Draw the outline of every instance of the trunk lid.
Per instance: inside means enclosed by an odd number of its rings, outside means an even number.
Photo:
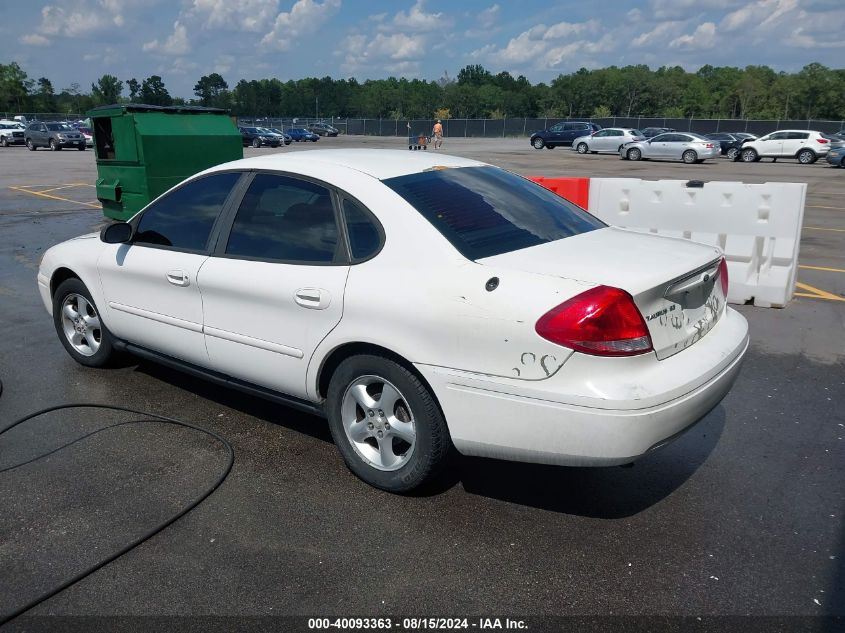
[[[726,301],[717,274],[721,252],[716,248],[686,240],[609,227],[528,248],[478,260],[479,264],[577,280],[584,282],[621,288],[631,294],[646,322],[657,357],[664,359],[690,346],[702,338],[724,314]]]

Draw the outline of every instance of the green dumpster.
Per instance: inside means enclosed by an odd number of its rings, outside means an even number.
[[[105,216],[125,221],[158,196],[186,178],[207,168],[243,157],[242,136],[226,110],[186,106],[165,107],[137,104],[120,104],[95,108],[87,114],[91,118],[98,175],[96,190],[98,200],[102,203]]]

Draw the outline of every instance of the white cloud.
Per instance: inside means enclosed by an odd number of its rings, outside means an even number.
[[[670,19],[687,18],[705,11],[725,11],[731,8],[742,4],[743,0],[651,0],[650,3],[654,17],[661,20],[666,19]]]
[[[685,34],[674,39],[669,44],[669,48],[678,48],[686,50],[703,50],[713,48],[716,43],[716,25],[712,22],[706,22],[699,25],[692,34]]]
[[[186,14],[200,21],[203,27],[207,29],[214,29],[235,30],[249,32],[259,32],[264,31],[269,23],[276,17],[278,10],[278,0],[194,0]]]
[[[671,36],[679,30],[683,23],[678,21],[666,21],[658,24],[652,30],[645,32],[634,38],[631,43],[633,47],[644,47],[650,45],[662,46],[666,38]]]
[[[481,11],[477,16],[476,21],[479,27],[486,29],[493,27],[498,20],[500,12],[500,5],[495,4]]]
[[[786,15],[797,7],[797,0],[756,0],[726,15],[720,23],[720,29],[726,32],[738,31],[740,29],[750,27],[755,28],[770,28]]]
[[[261,44],[266,47],[281,51],[289,51],[298,38],[315,32],[331,17],[338,11],[341,5],[341,0],[325,0],[321,3],[314,0],[297,0],[288,12],[281,12],[276,16],[273,27],[261,40]]]
[[[190,51],[190,44],[188,39],[187,28],[179,20],[175,20],[173,27],[173,32],[163,42],[156,39],[143,44],[143,51],[150,52],[166,55],[184,55]]]
[[[414,4],[407,12],[401,11],[396,14],[390,24],[386,24],[381,28],[394,28],[398,30],[420,32],[428,32],[437,30],[452,24],[452,20],[444,16],[443,12],[433,13],[426,13],[424,10],[424,0],[417,0]]]
[[[475,38],[489,37],[500,31],[501,27],[497,25],[500,12],[500,7],[497,3],[474,15],[468,14],[465,16],[472,21],[472,28],[467,29],[464,33],[464,37]]]
[[[49,45],[50,41],[49,39],[39,34],[35,33],[25,35],[19,38],[19,41],[24,44],[34,46],[45,46]]]
[[[567,38],[584,34],[588,32],[594,32],[598,30],[600,24],[595,20],[590,20],[586,22],[578,23],[561,22],[553,25],[546,30],[543,36],[545,40]]]
[[[92,4],[82,1],[64,3],[66,6],[46,5],[41,9],[41,22],[36,29],[39,34],[55,36],[78,37],[86,36],[92,33],[125,26],[125,19],[123,13],[124,8],[120,0],[99,0]]]

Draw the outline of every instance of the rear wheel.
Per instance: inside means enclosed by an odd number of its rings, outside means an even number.
[[[536,149],[542,149],[545,145],[545,144],[542,138],[538,137],[537,137],[532,140],[532,146]]]
[[[627,159],[634,161],[639,161],[642,157],[642,153],[640,149],[636,148],[632,148],[627,151]]]
[[[86,286],[78,278],[70,278],[60,284],[53,297],[53,309],[54,325],[61,342],[69,354],[76,362],[89,367],[104,367],[112,361],[116,354],[112,342],[112,337],[101,320],[96,306]]]
[[[579,154],[586,154],[589,150],[589,149],[587,144],[582,142],[578,144],[576,149]]]
[[[845,157],[843,157],[840,162],[839,165],[840,168],[845,168]]]
[[[553,145],[548,144],[545,146],[547,150],[551,150],[555,148],[555,146]]]
[[[755,149],[748,148],[741,151],[741,158],[743,162],[755,162],[759,160],[759,157]]]
[[[341,455],[352,472],[370,485],[392,492],[401,493],[410,491],[433,479],[446,463],[451,444],[445,420],[433,395],[414,373],[389,358],[373,355],[360,355],[344,359],[332,376],[327,393],[327,411],[331,433]]]
[[[682,155],[682,159],[684,163],[691,164],[696,163],[698,159],[697,153],[693,150],[686,150]]]
[[[816,160],[816,156],[813,151],[808,149],[804,149],[799,152],[797,156],[799,163],[804,164],[813,164]]]

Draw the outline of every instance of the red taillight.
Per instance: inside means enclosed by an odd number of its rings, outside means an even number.
[[[818,138],[815,140],[819,143],[824,144],[826,144],[830,141],[827,139],[822,138]]]
[[[599,286],[579,294],[549,311],[538,320],[534,328],[540,336],[552,342],[587,354],[605,356],[630,356],[652,351],[652,342],[644,320],[630,295],[621,289],[605,286]]]
[[[720,260],[718,274],[722,292],[725,297],[727,297],[728,293],[729,278],[728,277],[728,270],[725,257]]]
[[[704,145],[706,146],[704,147],[708,148],[712,148],[715,146],[711,143],[708,143]]]

